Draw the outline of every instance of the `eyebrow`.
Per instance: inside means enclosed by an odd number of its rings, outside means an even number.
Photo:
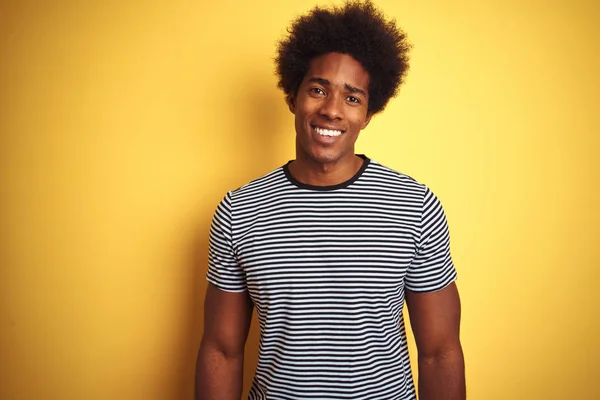
[[[331,86],[331,82],[329,80],[322,78],[317,77],[313,77],[309,79],[309,82],[313,82],[318,83],[324,86]],[[347,84],[344,84],[345,89],[352,93],[359,93],[366,97],[367,96],[365,91],[359,88],[355,87],[352,86],[346,83]]]

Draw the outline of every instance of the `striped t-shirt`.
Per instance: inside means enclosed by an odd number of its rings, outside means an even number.
[[[427,187],[362,155],[364,165],[349,181],[328,187],[306,185],[293,178],[286,165],[227,194],[218,206],[213,219],[210,236],[208,280],[222,290],[233,292],[248,291],[255,305],[260,326],[259,362],[248,399],[298,400],[303,399],[416,399],[415,389],[410,368],[403,316],[405,289],[417,292],[429,292],[443,289],[457,278],[449,250],[449,235],[445,215],[438,199]]]

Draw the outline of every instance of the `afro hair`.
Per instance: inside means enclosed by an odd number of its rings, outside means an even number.
[[[308,70],[312,59],[325,54],[337,52],[349,55],[358,61],[370,75],[368,112],[372,114],[381,112],[392,97],[396,95],[409,67],[409,59],[408,54],[411,47],[404,32],[398,27],[393,19],[389,20],[376,8],[370,0],[364,1],[349,0],[343,6],[329,8],[315,7],[308,14],[301,16],[293,22],[286,36],[278,43],[277,54],[275,61],[278,78],[278,87],[282,89],[287,99],[296,95],[298,89]]]

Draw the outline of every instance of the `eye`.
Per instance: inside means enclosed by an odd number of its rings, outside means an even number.
[[[360,100],[357,98],[353,96],[348,96],[347,99],[349,102],[354,103],[360,103]]]
[[[314,87],[310,89],[310,93],[311,92],[318,95],[324,95],[325,93],[322,89],[317,87]]]

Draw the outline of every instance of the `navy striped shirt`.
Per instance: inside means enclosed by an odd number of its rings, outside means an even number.
[[[417,292],[432,292],[444,288],[457,278],[450,253],[447,222],[440,202],[428,188],[409,177],[362,156],[364,164],[351,180],[335,186],[313,186],[300,183],[290,173],[286,165],[226,195],[215,211],[210,234],[208,280],[221,290],[233,292],[248,291],[255,305],[260,326],[259,360],[249,399],[297,400],[302,399],[415,399],[416,395],[409,361],[403,313],[405,289]]]

